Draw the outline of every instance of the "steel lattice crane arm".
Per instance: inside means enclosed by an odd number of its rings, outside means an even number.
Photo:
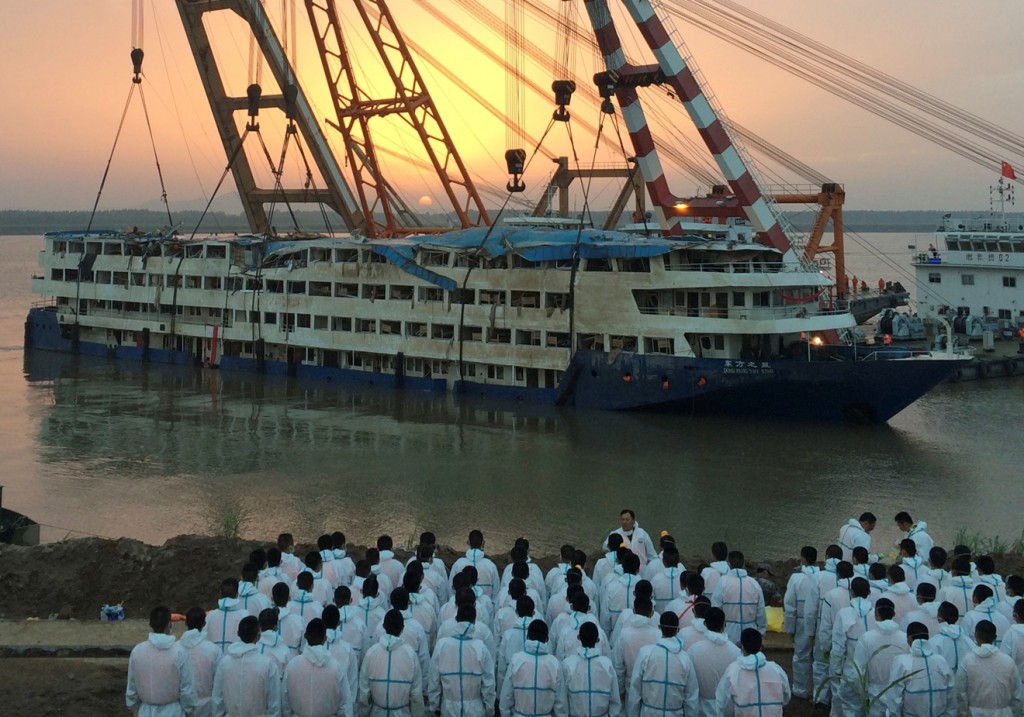
[[[669,219],[685,214],[685,201],[670,192],[637,91],[638,87],[667,84],[683,105],[730,187],[742,211],[764,243],[785,253],[790,250],[790,244],[772,209],[754,180],[749,168],[737,149],[726,125],[719,116],[689,64],[672,41],[670,33],[656,13],[657,0],[621,0],[658,63],[649,65],[634,65],[628,62],[606,0],[584,0],[585,5],[607,70],[594,78],[603,96],[610,98],[613,94],[619,103],[644,180],[662,226],[671,231]]]
[[[394,94],[386,98],[371,98],[360,85],[346,43],[335,0],[304,0],[336,113],[335,127],[342,133],[363,215],[368,219],[365,230],[368,236],[387,236],[439,230],[435,228],[411,225],[412,214],[398,202],[381,170],[371,128],[371,119],[399,113],[415,131],[462,227],[489,225],[490,220],[484,205],[427,89],[401,32],[384,0],[352,0],[370,38],[394,85]]]
[[[359,230],[364,224],[363,216],[305,96],[297,85],[294,68],[290,66],[283,46],[273,29],[260,0],[175,0],[230,166],[251,229],[259,234],[271,231],[264,204],[283,200],[290,204],[311,203],[327,205],[339,214],[349,230]],[[249,162],[241,148],[242,139],[236,119],[237,112],[249,111],[250,117],[261,108],[281,109],[294,122],[327,186],[321,189],[308,186],[263,188],[258,186]],[[229,97],[204,21],[204,14],[232,11],[248,25],[280,90],[280,94],[251,93],[248,97]]]

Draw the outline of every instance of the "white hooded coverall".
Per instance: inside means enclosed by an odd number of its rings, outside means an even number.
[[[638,656],[632,672],[627,695],[627,712],[630,717],[697,717],[700,708],[699,685],[692,661],[683,648],[682,641],[675,637],[668,638],[662,637],[655,644],[644,647]]]
[[[470,623],[460,623],[464,629],[458,635],[439,639],[430,662],[427,694],[431,713],[440,710],[442,717],[493,717],[496,696],[494,661],[482,640],[474,637],[474,625]]]
[[[129,660],[125,698],[128,709],[138,709],[138,717],[181,717],[195,710],[197,702],[190,662],[187,653],[170,634],[150,633],[148,639],[133,648]]]
[[[925,640],[916,640],[910,647],[909,653],[895,658],[889,676],[889,683],[898,683],[883,696],[892,717],[951,717],[956,714],[956,706],[954,676],[945,658],[933,651]]]
[[[733,664],[742,654],[741,650],[729,640],[726,634],[709,630],[705,633],[706,638],[691,647],[688,652],[694,667],[698,682],[700,701],[700,717],[718,717],[716,697],[717,687],[729,666]]]
[[[398,637],[386,634],[366,651],[359,674],[359,692],[358,699],[361,717],[421,717],[424,711],[423,698],[423,681],[419,660],[414,650]]]
[[[743,655],[727,669],[720,682],[716,691],[716,702],[721,717],[781,717],[785,705],[789,702],[791,695],[789,680],[784,671],[776,663],[768,661],[762,652],[751,655]]]
[[[742,629],[755,628],[763,635],[767,630],[767,620],[763,592],[759,584],[747,575],[747,571],[741,568],[734,568],[720,578],[711,598],[712,605],[722,608],[726,617],[726,633],[734,643],[739,644]]]
[[[502,685],[499,703],[502,717],[543,717],[547,715],[562,717],[566,715],[566,691],[560,664],[556,658],[549,654],[547,643],[527,639],[524,650],[512,656]]]
[[[963,669],[957,673],[956,678],[959,714],[974,717],[1019,717],[1022,712],[1022,693],[1021,676],[1012,658],[1001,652],[993,645],[978,645],[964,659]]]
[[[281,675],[274,660],[271,656],[260,653],[258,644],[249,644],[240,642],[230,646],[227,653],[220,662],[214,681],[212,705],[214,717],[281,717]]]
[[[343,668],[330,654],[326,645],[307,645],[299,656],[293,658],[286,668],[282,686],[282,714],[286,717],[352,717],[352,700]]]
[[[784,631],[793,636],[794,644],[794,652],[792,665],[793,679],[793,692],[797,696],[806,700],[812,693],[812,652],[817,613],[818,594],[817,567],[804,565],[790,577],[784,594]]]
[[[562,662],[563,679],[566,685],[568,717],[618,717],[621,712],[621,701],[615,671],[610,659],[602,655],[597,647],[587,648],[580,646],[576,651]]]

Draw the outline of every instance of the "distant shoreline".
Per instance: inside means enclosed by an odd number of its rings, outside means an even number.
[[[862,210],[847,210],[843,218],[847,232],[928,233],[934,232],[944,210],[884,211]],[[0,235],[35,235],[50,231],[81,230],[90,225],[90,212],[86,210],[0,210]],[[231,234],[248,232],[249,228],[245,215],[220,212],[209,212],[204,216],[197,209],[172,213],[172,218],[182,233],[191,233],[202,218],[201,233]],[[122,209],[98,211],[92,219],[91,226],[98,229],[124,229],[137,226],[146,231],[156,231],[169,225],[166,212],[149,210]],[[295,213],[300,229],[308,231],[325,231],[325,225],[321,214],[313,211],[300,211]],[[808,231],[815,217],[809,210],[796,214],[787,214],[788,222],[799,231]],[[285,223],[286,213],[281,215],[279,230],[289,231],[294,228],[290,219]],[[442,214],[423,217],[440,227],[446,224]],[[340,231],[343,226],[339,217],[330,217],[332,231]],[[594,212],[595,221],[601,221],[607,212]],[[953,214],[971,215],[979,212],[952,211]]]

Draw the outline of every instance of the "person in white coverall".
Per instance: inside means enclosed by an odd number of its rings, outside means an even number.
[[[222,656],[221,650],[207,638],[206,625],[206,614],[201,607],[191,607],[186,614],[186,632],[180,637],[179,644],[188,652],[198,702],[193,717],[208,717],[211,713],[211,699],[217,664]]]
[[[718,717],[716,697],[717,687],[729,666],[734,663],[742,654],[740,648],[730,641],[725,633],[725,615],[721,609],[712,607],[705,614],[705,639],[699,641],[688,649],[688,653],[693,663],[698,682],[700,699],[700,717]]]
[[[889,683],[896,683],[883,697],[891,717],[953,717],[956,713],[955,685],[953,672],[944,658],[932,650],[928,643],[927,629],[920,623],[912,623],[907,630],[909,653],[895,658],[889,676]]]
[[[639,524],[636,520],[634,511],[630,509],[623,509],[620,513],[621,527],[611,532],[620,534],[624,540],[623,545],[628,548],[641,559],[641,570],[650,562],[658,559],[658,553],[650,536]]]
[[[712,544],[711,549],[713,560],[707,567],[702,570],[700,574],[704,581],[704,592],[710,596],[716,587],[720,577],[729,571],[728,554],[728,548],[726,543],[722,542],[716,542]]]
[[[763,635],[767,630],[767,619],[765,609],[764,595],[760,586],[754,579],[748,576],[744,567],[744,555],[739,551],[730,551],[728,558],[730,568],[729,572],[720,578],[711,597],[712,605],[723,609],[726,616],[726,631],[729,637],[734,643],[739,644],[742,631],[747,628],[755,628]]]
[[[875,626],[860,637],[854,652],[853,661],[867,678],[866,688],[870,707],[868,717],[884,717],[886,708],[880,696],[888,685],[892,664],[896,657],[909,652],[909,647],[906,640],[905,633],[894,619],[895,612],[891,599],[879,598],[875,603]]]
[[[1011,656],[1024,677],[1024,600],[1014,603],[1013,612],[1014,623],[1000,645],[1000,650]]]
[[[997,610],[995,598],[992,590],[987,584],[977,584],[974,589],[972,596],[973,608],[961,620],[960,625],[968,635],[973,635],[977,624],[983,620],[987,620],[993,623],[997,631],[996,646],[999,646],[1004,635],[1009,631],[1011,624],[1005,616]]]
[[[292,658],[286,668],[282,685],[282,714],[287,717],[352,717],[352,699],[343,667],[331,656],[326,645],[326,627],[320,618],[314,618],[307,626],[305,632],[305,646],[299,656]]]
[[[430,662],[427,694],[430,711],[435,713],[439,711],[442,717],[493,717],[496,696],[494,660],[482,641],[474,636],[474,625],[477,616],[473,604],[460,605],[456,618],[460,629],[455,635],[439,639]]]
[[[700,710],[699,685],[692,661],[683,648],[682,641],[677,637],[678,617],[673,613],[664,613],[659,620],[661,636],[654,644],[643,648],[637,658],[629,685],[627,697],[627,712],[630,717],[664,717],[669,714],[678,717],[697,717]]]
[[[127,708],[138,711],[139,717],[183,717],[196,709],[197,699],[188,655],[171,633],[170,609],[158,605],[150,614],[149,624],[152,631],[146,640],[133,648],[129,658],[125,699]]]
[[[859,680],[854,654],[858,643],[865,633],[875,626],[874,609],[869,599],[870,587],[866,579],[858,577],[851,581],[851,604],[841,609],[835,617],[831,641],[830,658],[830,674],[839,687],[833,686],[834,702],[833,714],[839,714],[845,717],[862,717],[862,711],[858,692]]]
[[[568,714],[574,717],[618,717],[621,712],[621,699],[614,667],[610,659],[602,655],[599,647],[599,626],[594,622],[581,623],[577,634],[579,645],[574,652],[562,662],[562,674],[566,689]]]
[[[382,620],[386,634],[366,651],[360,671],[358,700],[360,717],[422,717],[424,711],[423,696],[423,679],[418,658],[414,650],[400,639],[406,622],[398,610],[392,609],[387,612]]]
[[[741,646],[743,653],[725,672],[716,691],[716,700],[719,713],[722,717],[781,717],[784,707],[791,699],[790,681],[783,669],[774,662],[768,661],[761,650],[763,637],[756,629],[746,628],[741,635]]]
[[[548,715],[563,717],[567,716],[566,697],[566,688],[559,661],[548,650],[548,627],[542,620],[537,619],[529,624],[524,650],[512,656],[502,684],[499,705],[502,717],[543,717]]]
[[[450,573],[453,577],[457,574],[467,565],[473,565],[477,570],[478,574],[477,587],[481,588],[486,595],[492,599],[498,594],[500,583],[500,575],[496,566],[493,561],[486,557],[484,550],[485,540],[480,530],[471,530],[468,537],[468,549],[464,557],[457,559],[453,565]]]
[[[281,676],[273,657],[260,653],[258,643],[261,633],[257,617],[247,616],[240,624],[238,630],[239,642],[232,644],[218,666],[213,686],[212,713],[215,717],[281,717]]]
[[[877,518],[871,512],[864,512],[856,519],[851,518],[840,530],[838,542],[842,549],[842,560],[851,561],[853,549],[859,546],[865,547],[870,555],[871,551],[871,539],[870,534],[874,529],[877,523]],[[877,558],[869,559],[869,562],[875,562]]]
[[[623,616],[621,632],[613,640],[612,659],[619,682],[619,691],[624,693],[630,682],[635,663],[642,648],[655,643],[661,636],[661,630],[653,618],[653,604],[649,597],[636,597],[632,614]]]
[[[1021,683],[1021,675],[1013,659],[1008,655],[999,651],[995,646],[996,628],[990,621],[982,620],[975,628],[976,647],[964,659],[963,668],[956,675],[959,714],[975,717],[1019,717],[1022,713],[1024,690]]]
[[[916,545],[916,553],[923,558],[927,557],[934,544],[933,540],[927,532],[927,523],[921,519],[915,523],[908,512],[902,511],[895,516],[895,521],[898,528],[902,533],[901,539],[912,539]]]
[[[972,635],[968,635],[959,624],[959,611],[953,603],[943,601],[936,612],[940,628],[937,634],[931,636],[928,642],[933,652],[942,656],[955,674],[960,670],[963,658],[975,647]]]
[[[812,546],[804,546],[800,553],[800,568],[789,578],[784,597],[784,631],[791,635],[794,642],[794,653],[792,662],[793,684],[792,689],[794,696],[803,699],[809,699],[812,693],[812,653],[816,623],[818,592],[817,575],[820,569],[816,566],[817,560],[817,550]]]
[[[221,596],[216,609],[210,612],[206,619],[208,637],[224,654],[230,644],[238,641],[237,632],[238,625],[249,613],[242,608],[238,597],[238,581],[233,578],[227,578],[222,581],[220,590]]]
[[[278,612],[277,608],[268,608],[261,612],[259,618],[260,636],[257,646],[260,653],[269,657],[273,660],[279,672],[282,677],[287,664],[293,655],[281,636],[278,632],[279,623]]]

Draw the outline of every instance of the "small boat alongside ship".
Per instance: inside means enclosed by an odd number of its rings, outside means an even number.
[[[1017,341],[1024,338],[1024,217],[1007,213],[1007,205],[1013,206],[1015,171],[1005,162],[997,184],[992,187],[992,206],[988,213],[970,216],[945,214],[927,249],[916,247],[912,259],[921,314],[944,319],[951,324],[955,333],[970,341],[979,341],[986,338]]]
[[[3,507],[3,486],[0,484],[0,543],[14,545],[27,546],[38,545],[40,541],[40,527],[36,521],[18,512]]]

